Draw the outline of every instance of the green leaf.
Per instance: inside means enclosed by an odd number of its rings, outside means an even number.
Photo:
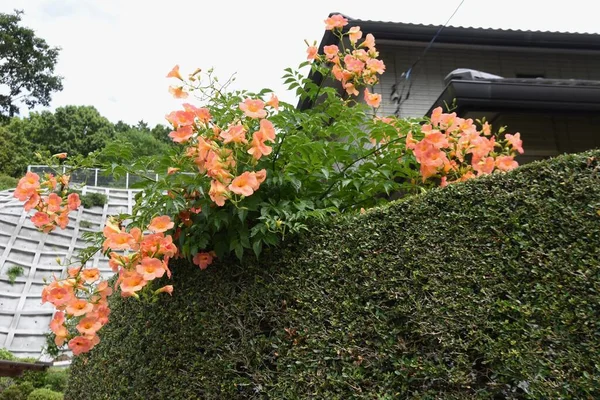
[[[242,223],[245,221],[248,214],[248,210],[245,208],[239,208],[238,211],[238,215],[239,219]]]
[[[222,257],[227,254],[228,254],[230,250],[228,247],[229,247],[229,243],[227,242],[227,238],[222,236],[218,236],[213,239],[214,246],[214,250],[218,257]]]
[[[302,186],[302,183],[300,179],[296,179],[298,178],[292,176],[289,180],[292,185],[297,192],[299,191]]]
[[[260,239],[256,240],[255,240],[252,245],[252,248],[257,259],[259,257],[262,251],[262,240]]]
[[[242,260],[243,256],[243,247],[239,242],[235,242],[234,250],[237,258],[240,260]]]
[[[263,239],[263,240],[266,244],[274,246],[278,244],[279,242],[279,237],[273,233],[270,232],[266,234],[265,235]]]
[[[239,236],[241,245],[245,248],[250,248],[249,236],[249,232],[248,227],[244,226],[239,228]]]

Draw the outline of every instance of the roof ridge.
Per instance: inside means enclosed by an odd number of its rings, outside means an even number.
[[[447,25],[444,29],[461,29],[479,31],[513,32],[518,33],[536,33],[553,34],[576,35],[587,35],[600,37],[600,33],[590,32],[555,31],[551,30],[536,30],[516,29],[494,28],[493,27],[452,25]],[[340,14],[349,21],[349,25],[360,25],[360,23],[364,23],[394,25],[392,24],[401,25],[406,27],[410,26],[429,28],[437,28],[443,24],[432,24],[408,22],[388,21],[377,20],[359,19],[353,18],[343,13],[337,12],[333,12],[328,14],[330,18],[333,15]]]

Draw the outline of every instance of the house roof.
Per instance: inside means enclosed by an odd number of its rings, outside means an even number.
[[[563,32],[520,30],[498,29],[455,26],[446,26],[436,39],[437,43],[523,47],[530,47],[558,49],[600,50],[600,34]],[[345,16],[350,23],[344,28],[348,29],[353,26],[360,26],[362,31],[366,33],[372,33],[376,39],[381,39],[402,41],[429,42],[439,30],[440,26],[386,21],[362,20]],[[321,42],[321,47],[339,41],[330,31],[326,31]],[[330,16],[338,13],[331,12]]]
[[[468,111],[525,111],[546,111],[559,112],[596,113],[600,112],[600,81],[577,80],[571,79],[483,79],[481,80],[451,80],[426,115],[430,115],[434,108],[454,103],[457,114],[461,115]]]
[[[446,88],[432,109],[440,105],[440,101],[451,99],[450,95],[458,96],[467,93],[471,94],[480,93],[472,99],[473,103],[486,99],[487,105],[493,100],[497,106],[504,102],[497,95],[511,93],[509,97],[514,104],[515,94],[528,94],[532,96],[539,96],[543,93],[550,93],[561,98],[545,102],[541,101],[522,99],[521,104],[545,104],[560,108],[570,104],[574,107],[575,103],[569,96],[575,94],[576,98],[585,97],[584,104],[592,95],[593,101],[582,106],[596,110],[598,105],[596,97],[600,91],[600,87],[580,81],[561,82],[545,80],[514,82],[503,80],[498,82],[466,81],[453,81]],[[527,48],[537,48],[600,51],[600,34],[586,33],[499,29],[455,26],[445,26],[436,39],[436,43],[442,43],[472,45],[503,46]],[[363,32],[373,34],[377,40],[391,40],[429,43],[439,30],[441,26],[398,22],[355,19],[342,14],[350,23],[343,29],[347,30],[354,26],[360,26]],[[338,43],[339,39],[332,32],[326,30],[319,46],[319,53],[323,52],[324,46]],[[310,73],[309,78],[318,83],[324,78],[318,73]],[[305,101],[298,104],[300,110],[310,107],[310,102]],[[557,105],[564,99],[562,107]],[[329,16],[342,13],[332,12]]]
[[[600,51],[600,34],[590,33],[559,32],[543,31],[499,29],[455,26],[446,26],[439,34],[436,39],[436,43],[517,47],[524,48],[534,48]],[[373,34],[376,40],[385,40],[404,41],[429,43],[440,29],[440,25],[432,25],[396,22],[355,19],[342,14],[349,22],[345,29],[347,30],[354,26],[360,26],[363,32]],[[324,46],[338,43],[339,39],[330,31],[326,30],[319,46],[319,53],[323,53]],[[309,78],[319,84],[323,78],[319,73],[310,73]],[[299,109],[306,109],[312,105],[309,101],[300,101],[298,105]],[[506,87],[501,85],[509,85],[508,81],[503,83],[490,83],[488,87]],[[554,93],[566,93],[570,90],[562,88]],[[548,86],[548,82],[539,82],[536,84]],[[455,90],[446,88],[440,99],[450,90]],[[461,87],[471,87],[460,83]],[[342,13],[334,12],[328,16]],[[543,90],[553,90],[548,87]],[[528,87],[531,83],[523,84]]]

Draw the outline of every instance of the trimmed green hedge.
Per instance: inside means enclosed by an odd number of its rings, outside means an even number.
[[[65,399],[386,399],[408,398],[425,399],[588,399],[600,397],[600,150],[524,166],[508,174],[485,177],[404,200],[362,215],[339,218],[267,254],[261,261],[223,262],[204,271],[182,263],[173,266],[175,292],[154,304],[142,304],[131,299],[114,299],[111,321],[102,331],[103,342],[88,356],[75,358]]]

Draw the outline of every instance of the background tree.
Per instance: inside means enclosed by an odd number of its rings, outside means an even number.
[[[33,146],[21,133],[23,121],[14,117],[8,125],[0,126],[0,173],[14,177],[19,177],[25,173],[28,165],[34,163],[33,150]]]
[[[118,141],[117,146],[126,146],[131,153],[131,159],[134,160],[144,157],[165,154],[173,145],[173,141],[168,135],[172,129],[158,123],[154,128],[150,128],[149,124],[141,120],[135,125],[129,125],[123,121],[119,121],[114,125],[115,131],[115,141]]]
[[[14,14],[8,14],[0,13],[0,85],[4,90],[0,97],[0,117],[4,118],[16,116],[19,112],[19,105],[24,104],[30,109],[37,105],[49,106],[52,92],[62,90],[62,78],[54,74],[54,70],[60,48],[56,47],[50,47],[45,40],[36,36],[33,30],[20,26],[22,11],[15,11]]]
[[[140,131],[145,131],[150,132],[150,130],[149,126],[145,121],[141,120],[137,122],[136,128]]]
[[[119,120],[114,126],[115,131],[116,133],[120,133],[129,131],[129,130],[133,128],[128,124],[121,120]]]
[[[57,108],[55,112],[44,111],[40,113],[34,112],[24,119],[26,125],[23,130],[24,136],[40,149],[44,149],[53,153],[66,152],[70,155],[87,155],[91,152],[104,148],[108,140],[114,139],[115,129],[113,124],[99,113],[93,106],[76,106],[70,105]]]
[[[130,129],[149,134],[159,141],[165,143],[169,145],[173,145],[173,141],[168,135],[172,130],[171,128],[161,124],[157,124],[152,130],[149,125],[143,120],[139,120],[136,126],[131,126]],[[120,120],[118,124],[122,122]]]
[[[151,130],[151,132],[152,136],[158,140],[164,143],[166,143],[170,145],[174,145],[172,139],[168,136],[169,134],[172,130],[171,128],[164,125],[158,124]]]
[[[160,123],[151,129],[145,122],[140,121],[135,127],[119,120],[115,125],[104,117],[92,106],[71,106],[57,108],[55,112],[48,111],[32,112],[28,117],[14,117],[6,120],[0,126],[0,174],[18,178],[25,173],[28,165],[37,163],[34,155],[37,151],[54,153],[66,152],[70,155],[85,155],[95,151],[104,149],[110,143],[117,147],[127,150],[132,161],[145,157],[167,153],[174,145],[169,135],[170,129]],[[106,160],[106,156],[102,155],[100,160]]]
[[[168,151],[171,146],[165,142],[159,140],[152,135],[149,129],[143,130],[134,127],[127,131],[118,133],[115,138],[128,145],[131,146],[132,155],[133,159],[137,159],[143,157],[164,154]]]

